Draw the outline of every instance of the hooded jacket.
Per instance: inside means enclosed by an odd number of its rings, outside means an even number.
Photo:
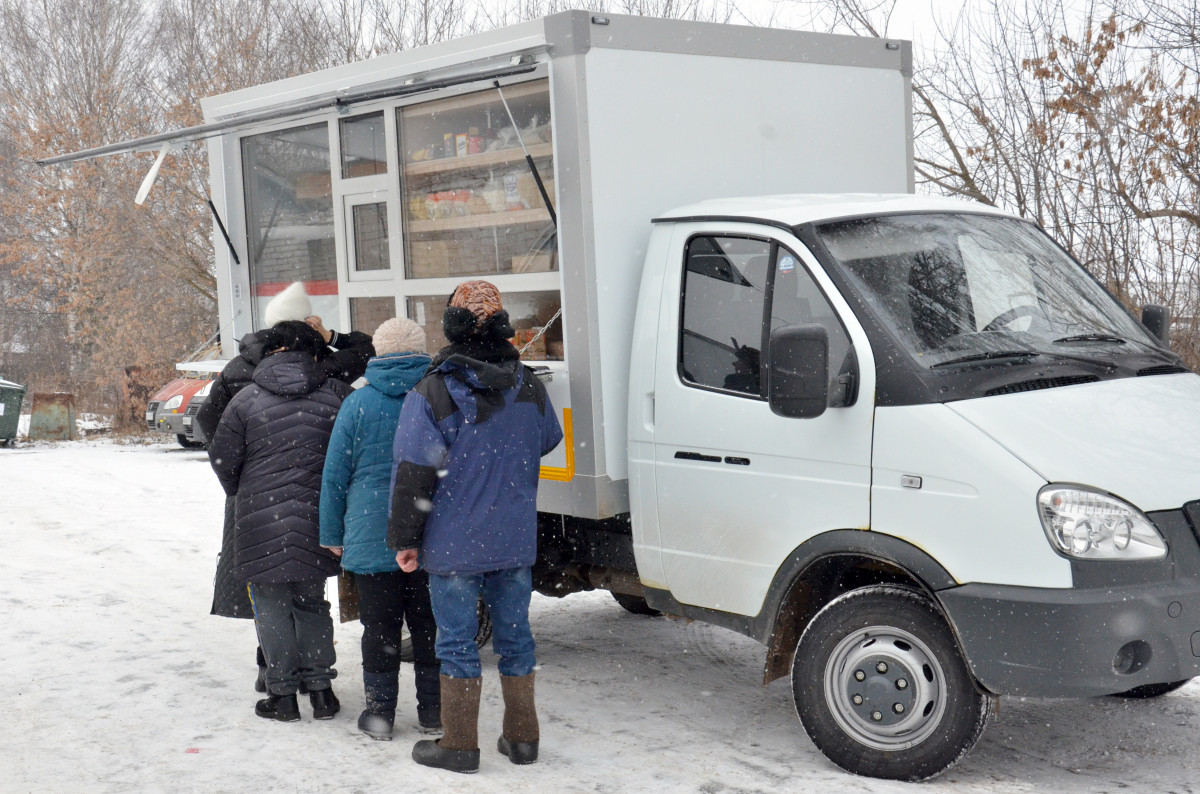
[[[536,497],[541,457],[557,446],[564,435],[542,382],[518,360],[517,350],[507,341],[476,340],[473,344],[454,344],[437,354],[429,375],[411,392],[402,409],[393,447],[394,466],[388,544],[393,551],[419,547],[421,567],[434,574],[472,574],[533,565],[536,555]]]
[[[207,440],[212,440],[221,417],[235,395],[252,381],[253,372],[264,356],[270,328],[245,335],[239,342],[239,355],[230,361],[214,380],[209,395],[194,418]],[[361,332],[340,333],[332,332],[330,344],[317,355],[321,368],[328,376],[349,384],[363,375],[367,362],[374,354],[371,336]]]
[[[254,371],[252,384],[239,391],[224,413],[209,447],[210,462],[227,494],[235,497],[236,511],[234,549],[237,579],[244,582],[281,583],[319,579],[335,574],[338,568],[337,558],[319,545],[319,499],[324,458],[338,409],[351,388],[341,381],[330,378],[313,357],[299,351],[286,351],[266,356]]]
[[[394,552],[388,549],[386,541],[392,465],[392,445],[405,396],[423,377],[430,363],[430,357],[422,353],[400,353],[371,359],[365,372],[367,384],[346,398],[337,417],[325,462],[320,501],[320,541],[323,546],[342,547],[341,565],[346,570],[362,574],[398,571]]]

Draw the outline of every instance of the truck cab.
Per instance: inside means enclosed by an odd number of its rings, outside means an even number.
[[[976,741],[997,694],[1051,697],[1165,693],[1200,673],[1200,522],[1200,379],[1035,224],[982,205],[913,196],[808,196],[709,201],[665,213],[655,221],[642,278],[630,360],[628,445],[632,552],[647,607],[715,622],[757,638],[768,647],[765,681],[790,674],[799,717],[816,745],[837,764],[859,773],[916,780],[943,770]]]

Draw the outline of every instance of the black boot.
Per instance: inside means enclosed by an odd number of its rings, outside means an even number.
[[[425,665],[421,664],[414,664],[414,670],[417,700],[417,708],[419,729],[422,733],[434,735],[442,733],[440,688],[439,671],[440,666],[436,664]]]
[[[340,709],[340,703],[331,688],[308,692],[313,711],[314,719],[323,720],[332,719]]]
[[[363,674],[366,708],[362,713],[358,721],[358,729],[375,740],[390,740],[392,736],[398,692],[398,672],[372,672],[364,670]]]
[[[266,699],[261,700],[256,703],[255,712],[258,716],[283,722],[300,721],[300,715],[295,694],[283,695],[270,694]]]
[[[479,765],[479,755],[477,727],[481,685],[481,678],[463,679],[453,678],[442,675],[441,680],[441,694],[442,714],[445,726],[445,735],[439,740],[422,740],[413,746],[412,759],[422,765],[463,773],[477,772]]]

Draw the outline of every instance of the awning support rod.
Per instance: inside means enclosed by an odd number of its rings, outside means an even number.
[[[521,131],[504,95],[499,81],[495,80],[494,85],[499,95],[519,143],[524,153],[526,162],[542,197],[545,206],[550,215],[553,224],[557,230],[557,220],[556,213],[539,172],[532,157],[529,153],[522,136]]]
[[[231,119],[169,131],[127,141],[41,159],[36,162],[42,166],[62,164],[116,154],[157,149],[164,143],[181,143],[210,137],[261,123],[379,99],[400,97],[479,81],[492,80],[528,73],[538,68],[538,64],[522,64],[488,71],[456,76],[433,81],[407,84],[391,88],[367,90],[324,99],[295,107],[248,114]]]

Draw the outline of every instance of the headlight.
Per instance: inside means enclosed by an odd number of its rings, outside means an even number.
[[[1123,560],[1160,559],[1166,555],[1167,547],[1162,537],[1146,516],[1130,504],[1107,494],[1082,488],[1052,484],[1042,488],[1038,495],[1039,513],[1045,531],[1052,545],[1060,552],[1070,557],[1093,560]]]
[[[183,399],[183,395],[177,395],[172,397],[162,405],[162,410],[172,411],[179,408],[182,404]]]

